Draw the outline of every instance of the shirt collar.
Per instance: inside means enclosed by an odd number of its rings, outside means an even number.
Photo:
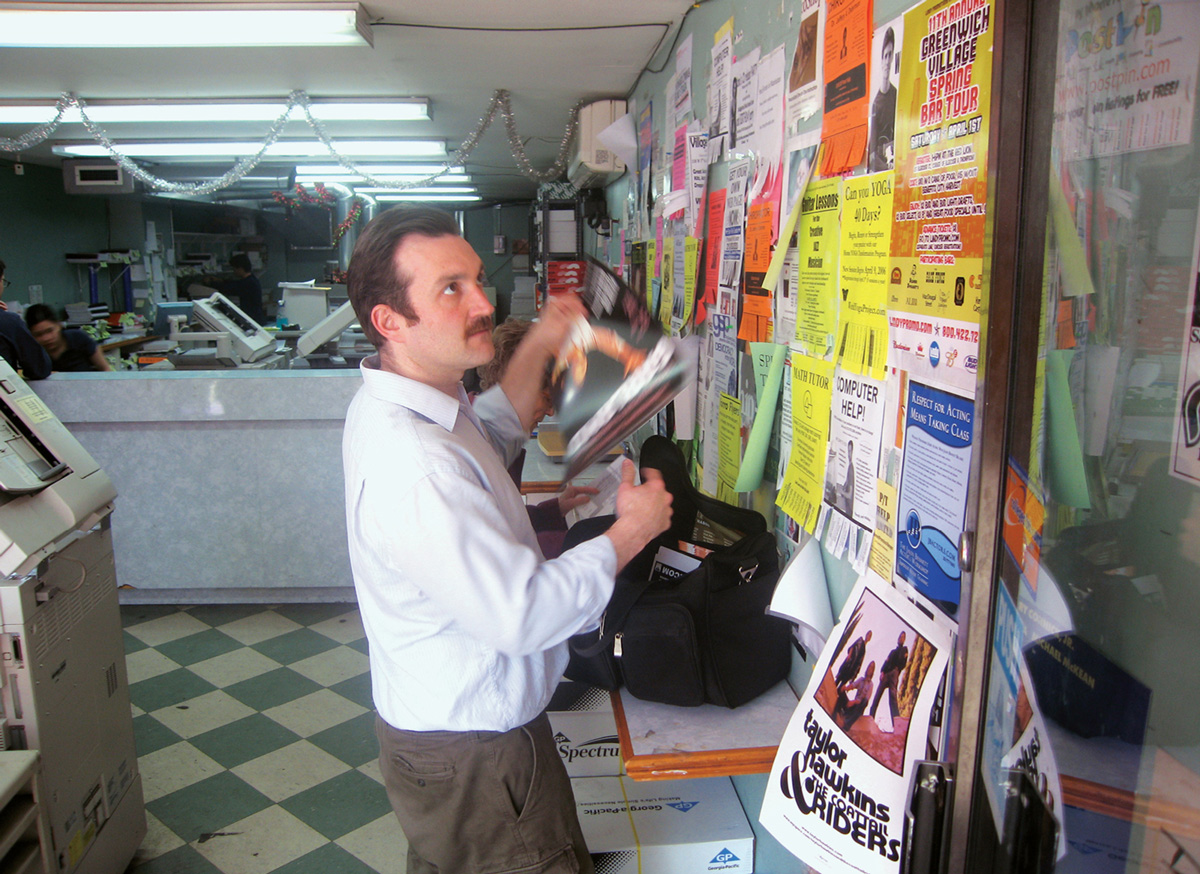
[[[458,399],[453,398],[441,391],[423,383],[382,369],[377,353],[361,361],[360,369],[366,390],[376,399],[404,407],[440,425],[448,431],[453,431],[460,409],[474,422],[475,418],[472,412],[468,398],[462,384],[458,385]]]

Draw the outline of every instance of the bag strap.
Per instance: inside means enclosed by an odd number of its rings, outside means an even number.
[[[588,657],[596,655],[604,649],[615,634],[621,630],[632,608],[652,583],[650,579],[623,585],[618,576],[617,586],[600,621],[599,635],[594,643],[584,646],[572,645],[572,649],[580,655]]]
[[[692,482],[686,460],[680,448],[671,440],[660,435],[652,435],[643,442],[639,455],[639,467],[660,471],[667,489],[673,496],[673,514],[670,529],[671,536],[686,540],[691,538],[698,514],[745,537],[768,531],[765,518],[756,511],[725,503],[703,493]]]

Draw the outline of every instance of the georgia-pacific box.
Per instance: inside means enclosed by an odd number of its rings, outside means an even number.
[[[704,872],[753,872],[754,835],[729,777],[637,782],[625,777],[588,777],[571,779],[577,813],[597,874],[636,874],[641,871],[656,874],[700,874]]]

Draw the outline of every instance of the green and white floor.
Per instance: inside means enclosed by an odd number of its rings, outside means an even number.
[[[406,842],[386,798],[379,774],[365,639],[355,604],[291,605],[125,606],[121,609],[139,763],[145,794],[149,832],[129,870],[141,874],[388,874],[405,870]]]

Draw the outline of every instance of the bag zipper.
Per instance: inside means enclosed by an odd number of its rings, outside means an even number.
[[[618,658],[622,656],[622,642],[623,632],[617,632],[614,636],[613,655]]]

